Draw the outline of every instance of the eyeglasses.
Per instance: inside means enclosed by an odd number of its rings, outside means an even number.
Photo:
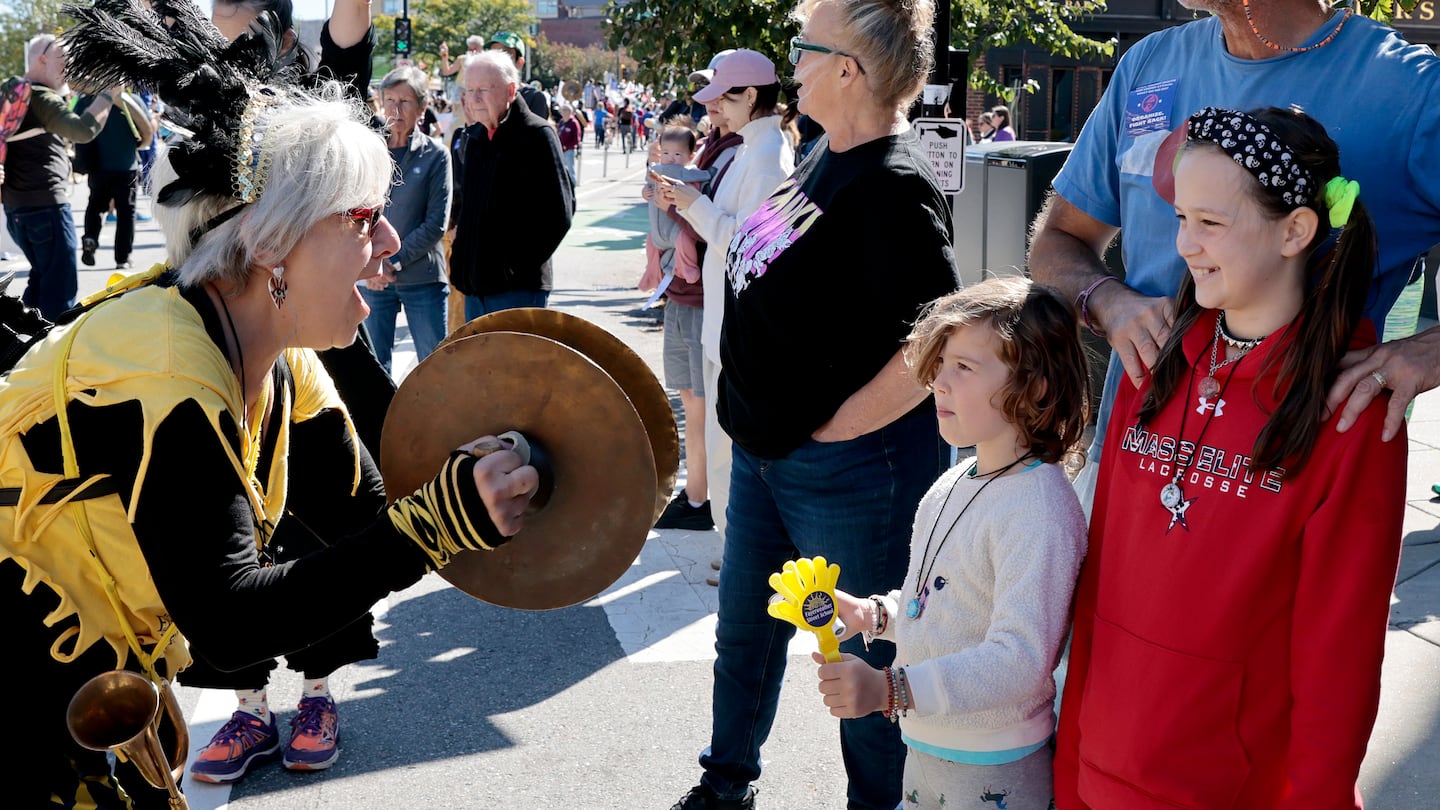
[[[360,230],[362,235],[373,235],[378,223],[384,212],[384,205],[369,207],[357,207],[338,214],[354,223]]]
[[[853,59],[860,73],[865,75],[865,70],[859,61],[854,55],[819,45],[804,42],[797,36],[790,39],[788,58],[793,67],[798,65],[804,52],[808,51],[826,55],[836,55]]]

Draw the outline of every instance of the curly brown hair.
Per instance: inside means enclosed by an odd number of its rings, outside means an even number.
[[[1078,450],[1088,419],[1090,381],[1086,356],[1073,306],[1054,289],[1017,276],[987,280],[942,297],[928,305],[906,341],[906,360],[915,379],[927,388],[934,382],[948,337],[959,327],[988,322],[999,339],[999,355],[1010,371],[1010,378],[1000,393],[999,408],[1034,456],[1045,463],[1056,463]]]

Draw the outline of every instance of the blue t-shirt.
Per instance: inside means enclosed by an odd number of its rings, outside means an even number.
[[[604,129],[607,112],[602,106],[594,110],[593,115],[593,126],[597,131],[601,131]]]
[[[1218,18],[1211,17],[1150,34],[1123,56],[1103,97],[1053,184],[1057,192],[1068,202],[1099,221],[1122,227],[1126,284],[1149,296],[1175,295],[1186,267],[1174,246],[1178,227],[1173,208],[1152,188],[1153,161],[1161,141],[1193,113],[1209,105],[1242,110],[1297,105],[1323,125],[1338,144],[1344,176],[1359,181],[1361,199],[1376,223],[1380,259],[1365,314],[1379,326],[1399,295],[1418,257],[1440,241],[1440,60],[1428,47],[1406,43],[1396,31],[1360,16],[1341,13],[1319,29],[1305,45],[1321,41],[1344,21],[1344,27],[1331,43],[1311,51],[1258,60],[1239,59],[1226,51]]]

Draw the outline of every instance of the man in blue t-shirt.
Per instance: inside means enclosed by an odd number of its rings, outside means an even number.
[[[1174,315],[1173,299],[1186,268],[1174,245],[1178,227],[1173,209],[1152,187],[1156,155],[1163,141],[1194,112],[1209,105],[1244,110],[1260,107],[1297,105],[1323,124],[1339,146],[1346,177],[1359,181],[1361,198],[1375,220],[1381,252],[1365,313],[1381,331],[1386,316],[1417,266],[1417,259],[1440,241],[1440,158],[1440,60],[1428,47],[1411,45],[1390,28],[1318,0],[1277,0],[1250,4],[1250,17],[1240,3],[1223,0],[1187,0],[1184,5],[1216,15],[1152,34],[1133,46],[1122,58],[1103,97],[1054,183],[1054,192],[1037,220],[1028,264],[1033,277],[1070,294],[1094,331],[1103,331],[1113,349],[1091,458],[1096,459],[1120,377],[1138,386],[1167,339]],[[1385,431],[1387,440],[1398,430],[1407,405],[1417,393],[1440,385],[1440,331],[1431,331],[1351,355],[1330,396],[1332,408],[1347,403],[1337,428],[1345,430],[1383,386],[1394,389]],[[1102,253],[1122,226],[1125,279],[1108,282]]]

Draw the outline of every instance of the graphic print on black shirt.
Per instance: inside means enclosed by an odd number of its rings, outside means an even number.
[[[804,235],[824,212],[806,196],[792,176],[781,184],[744,223],[733,238],[727,256],[727,271],[731,287],[737,295],[743,292],[750,282],[765,275],[772,261]]]

